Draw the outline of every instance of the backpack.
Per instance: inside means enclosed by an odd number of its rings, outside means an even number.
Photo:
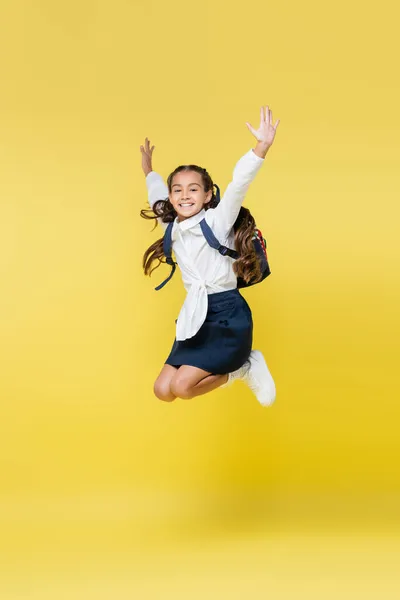
[[[256,228],[254,231],[253,242],[257,258],[261,268],[262,278],[258,281],[251,280],[247,283],[240,277],[237,278],[237,288],[249,287],[264,280],[271,273],[268,261],[266,248],[267,246],[266,241],[260,230]],[[200,222],[203,235],[210,246],[218,251],[221,255],[230,257],[236,259],[240,258],[238,252],[220,244],[204,217]],[[176,269],[176,263],[172,258],[172,234],[173,222],[170,222],[165,230],[163,241],[163,248],[167,264],[171,265],[171,274],[159,285],[155,288],[156,292],[163,288],[172,277]]]

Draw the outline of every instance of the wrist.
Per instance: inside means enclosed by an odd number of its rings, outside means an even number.
[[[255,154],[261,158],[265,158],[266,155],[270,147],[270,144],[265,142],[258,141],[255,148],[254,149]]]

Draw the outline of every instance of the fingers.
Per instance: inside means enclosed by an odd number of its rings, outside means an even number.
[[[261,121],[261,125],[264,120],[267,125],[272,125],[272,126],[276,131],[276,129],[279,124],[280,120],[278,118],[277,121],[274,126],[273,123],[273,116],[272,111],[267,104],[264,109],[263,105],[260,110]]]
[[[268,105],[266,105],[264,109],[264,106],[261,106],[260,111],[260,120],[262,124],[262,122],[271,123],[272,121],[272,112]]]
[[[246,121],[246,125],[251,133],[254,135],[256,135],[256,133],[253,127],[247,122]]]
[[[154,149],[155,149],[155,145],[153,145],[150,149],[150,141],[146,136],[145,140],[145,144],[144,146],[142,145],[140,146],[140,150],[145,153],[151,155]]]

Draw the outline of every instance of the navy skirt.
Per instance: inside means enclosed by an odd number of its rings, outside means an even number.
[[[253,326],[252,315],[250,307],[238,289],[234,289],[208,295],[208,309],[205,321],[198,332],[191,338],[181,341],[175,339],[170,353],[165,363],[175,367],[185,365],[197,367],[213,374],[224,374],[234,371],[242,366],[249,357],[252,348]]]

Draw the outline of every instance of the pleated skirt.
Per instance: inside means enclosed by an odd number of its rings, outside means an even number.
[[[164,363],[177,367],[184,365],[193,366],[214,374],[224,374],[234,371],[242,366],[249,357],[252,348],[253,330],[253,323],[251,310],[248,304],[238,289],[234,289],[208,295],[208,309],[205,321],[198,332],[193,337],[183,341],[174,341],[169,356]]]

